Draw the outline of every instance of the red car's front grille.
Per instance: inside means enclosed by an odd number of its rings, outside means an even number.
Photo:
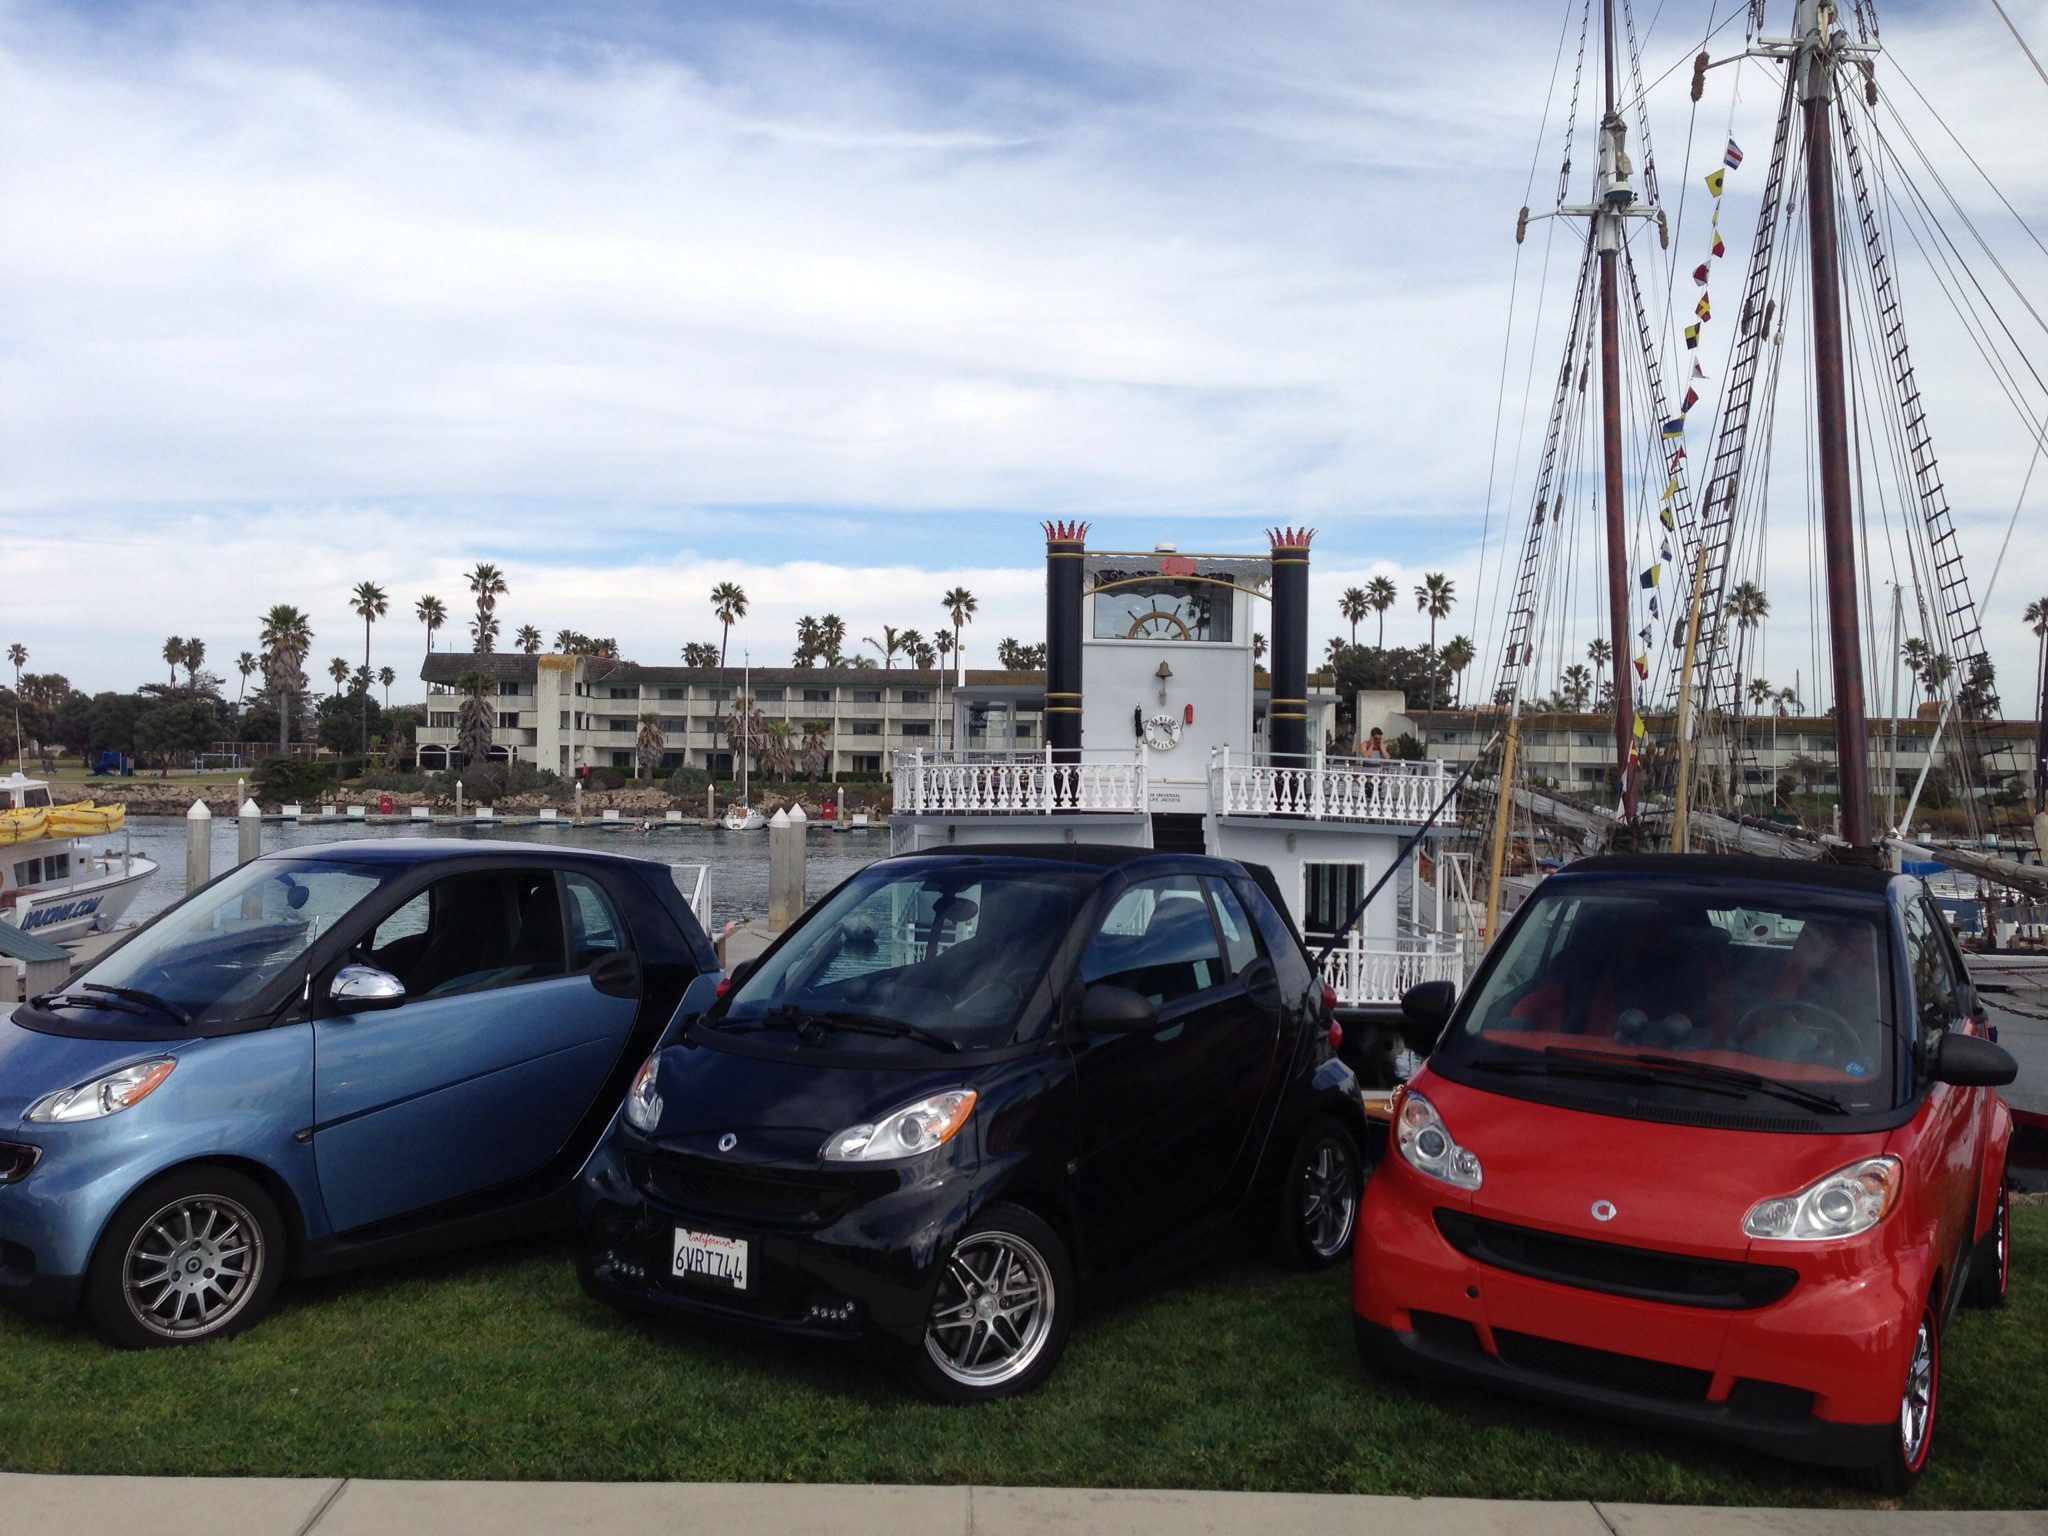
[[[1434,1212],[1437,1229],[1456,1249],[1474,1259],[1516,1273],[1585,1289],[1693,1307],[1732,1309],[1758,1308],[1779,1300],[1797,1284],[1798,1274],[1794,1269],[1663,1252],[1585,1239],[1479,1218],[1441,1208]]]
[[[1571,1380],[1590,1386],[1669,1401],[1705,1401],[1712,1381],[1712,1372],[1496,1328],[1493,1332],[1499,1359],[1521,1369]]]

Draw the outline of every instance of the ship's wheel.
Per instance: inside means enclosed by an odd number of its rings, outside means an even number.
[[[1165,639],[1192,640],[1192,634],[1187,624],[1174,612],[1156,608],[1136,618],[1125,637],[1131,639]]]

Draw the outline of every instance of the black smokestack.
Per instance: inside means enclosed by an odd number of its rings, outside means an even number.
[[[1049,522],[1042,525],[1047,536],[1045,738],[1056,760],[1079,761],[1081,741],[1084,555],[1087,524],[1078,522]]]
[[[1272,621],[1270,687],[1267,718],[1269,750],[1274,762],[1303,763],[1308,755],[1306,681],[1309,638],[1308,567],[1312,529],[1270,529],[1272,569]]]

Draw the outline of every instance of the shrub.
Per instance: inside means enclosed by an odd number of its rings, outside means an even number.
[[[325,767],[307,759],[279,756],[265,759],[257,766],[252,777],[252,789],[258,799],[283,803],[302,803],[316,798],[327,791],[332,782]]]

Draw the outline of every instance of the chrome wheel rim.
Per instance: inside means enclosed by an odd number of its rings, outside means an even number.
[[[1908,1468],[1917,1466],[1924,1451],[1933,1413],[1934,1369],[1934,1350],[1933,1325],[1931,1317],[1923,1315],[1916,1335],[1912,1359],[1901,1404],[1899,1418],[1903,1456]]]
[[[993,1230],[971,1234],[961,1242],[947,1261],[924,1341],[928,1355],[944,1376],[961,1385],[986,1388],[1005,1384],[1026,1373],[1043,1352],[1050,1336],[1057,1299],[1050,1266],[1035,1245],[1015,1234]]]
[[[266,1257],[261,1227],[246,1207],[219,1195],[193,1195],[170,1202],[145,1222],[129,1243],[122,1270],[124,1298],[133,1317],[152,1332],[164,1338],[187,1339],[215,1332],[240,1313],[256,1290]]]
[[[1297,1194],[1297,1216],[1303,1239],[1318,1257],[1329,1260],[1341,1254],[1350,1240],[1357,1215],[1358,1193],[1353,1157],[1348,1146],[1332,1136],[1317,1143],[1301,1169]]]

